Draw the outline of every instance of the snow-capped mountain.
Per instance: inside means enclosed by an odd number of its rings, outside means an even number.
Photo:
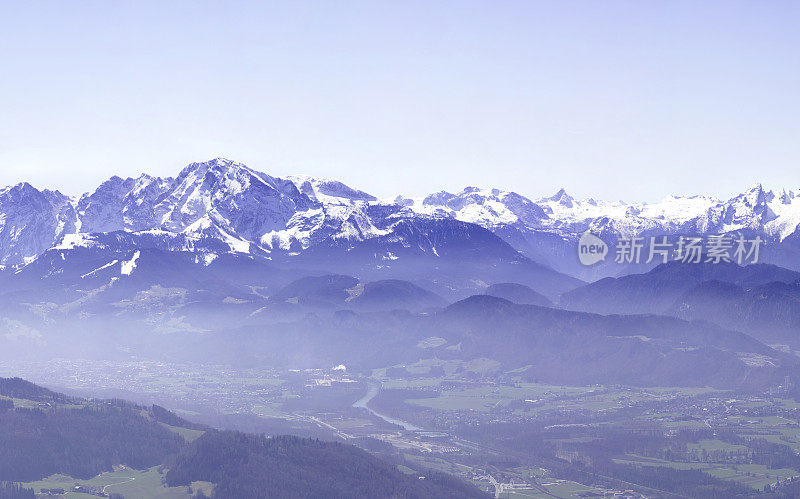
[[[576,239],[588,229],[613,243],[620,236],[729,233],[739,231],[761,234],[773,244],[795,246],[800,222],[800,190],[768,191],[758,185],[726,201],[706,196],[672,196],[655,203],[632,203],[573,198],[563,189],[552,196],[533,201],[515,192],[469,187],[458,193],[440,192],[421,198],[382,200],[338,181],[304,176],[276,178],[225,158],[187,165],[174,179],[143,175],[137,178],[112,177],[76,200],[55,191],[38,190],[26,183],[0,190],[0,263],[8,267],[28,263],[49,248],[70,249],[85,247],[153,248],[172,251],[247,253],[272,258],[309,255],[332,250],[363,256],[366,250],[376,262],[391,262],[405,255],[440,258],[445,240],[452,251],[457,238],[467,248],[467,239],[490,241],[467,227],[474,225],[490,231],[522,254],[562,272],[586,276],[576,260]],[[455,227],[447,220],[468,225]]]
[[[293,175],[286,178],[297,186],[299,190],[314,200],[329,204],[344,201],[375,201],[377,198],[363,191],[352,188],[339,181],[335,180],[317,178],[305,175]]]
[[[39,190],[25,182],[0,190],[0,265],[14,265],[30,261],[53,245],[63,234],[75,232],[75,212],[69,198],[57,191]]]
[[[688,232],[711,233],[724,233],[747,229],[759,231],[782,240],[795,232],[800,221],[800,191],[765,191],[760,184],[725,202],[708,196],[671,196],[657,203],[635,203],[599,201],[594,199],[576,200],[562,189],[553,196],[533,201],[513,192],[495,189],[487,190],[469,187],[457,194],[442,192],[419,199],[398,198],[397,202],[414,208],[414,212],[448,216],[486,226],[521,224],[532,229],[541,229],[567,236],[583,233],[587,230],[604,227],[624,235],[638,235],[656,230],[665,234]]]
[[[706,196],[671,196],[656,203],[633,203],[575,199],[562,189],[552,196],[533,201],[515,193],[496,189],[486,190],[470,187],[457,194],[442,192],[419,199],[398,198],[396,202],[410,207],[417,213],[454,218],[486,227],[535,260],[546,263],[563,272],[580,274],[582,270],[575,258],[576,240],[587,230],[609,239],[610,243],[623,236],[728,234],[740,231],[760,235],[769,241],[773,248],[787,242],[790,237],[798,233],[800,222],[800,191],[770,191],[756,185],[743,193],[725,201]],[[785,260],[778,263],[793,266]]]
[[[468,290],[480,291],[495,274],[508,279],[515,274],[538,291],[552,296],[576,285],[580,282],[528,259],[491,231],[477,224],[417,212],[402,204],[377,200],[374,196],[336,181],[302,176],[279,179],[229,160],[219,159],[188,165],[175,178],[159,178],[146,175],[134,178],[113,177],[75,201],[56,193],[40,191],[26,184],[3,191],[3,239],[0,255],[7,267],[18,267],[50,252],[39,275],[69,273],[64,267],[77,260],[67,256],[76,252],[92,256],[99,268],[130,257],[137,251],[149,250],[196,253],[198,262],[209,262],[223,254],[244,254],[282,265],[316,272],[347,271],[362,277],[422,279],[443,292],[463,295]]]
[[[390,234],[394,223],[403,217],[394,206],[384,206],[367,193],[353,189],[337,181],[315,179],[310,177],[275,178],[229,160],[217,159],[204,163],[193,163],[185,168],[174,178],[159,178],[143,175],[137,178],[112,177],[94,190],[73,201],[59,193],[38,190],[26,183],[0,190],[0,215],[2,219],[0,258],[6,265],[18,265],[29,261],[50,247],[65,248],[108,246],[117,242],[127,247],[139,240],[163,249],[196,250],[210,246],[208,240],[217,240],[227,245],[227,251],[247,253],[300,252],[328,238],[341,242],[356,242]],[[405,210],[405,216],[413,216],[412,212]]]
[[[153,209],[157,200],[169,189],[172,179],[153,178],[148,175],[143,175],[138,178],[129,178],[125,179],[115,176],[104,182],[93,192],[84,194],[76,204],[79,232],[88,233],[123,231],[135,232],[150,229],[159,224]]]

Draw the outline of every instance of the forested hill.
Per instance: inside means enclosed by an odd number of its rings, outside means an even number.
[[[485,497],[471,485],[449,476],[425,472],[425,478],[401,473],[397,467],[354,446],[286,436],[272,438],[235,432],[223,432],[189,422],[159,406],[146,407],[121,400],[90,400],[64,396],[20,379],[0,379],[0,498],[29,497],[29,489],[21,490],[10,482],[33,482],[55,474],[86,480],[113,469],[116,464],[142,470],[162,465],[169,470],[166,475],[167,485],[186,485],[198,481],[215,483],[214,498],[299,497],[442,497]],[[200,436],[191,443],[184,439],[185,435]]]
[[[394,466],[350,445],[286,436],[270,438],[229,431],[209,431],[182,450],[167,474],[167,484],[171,486],[187,485],[194,481],[205,481],[217,484],[216,492],[219,497],[242,498],[268,498],[329,497],[345,498],[374,497],[421,498],[425,497],[448,498],[487,497],[482,492],[470,485],[443,474],[427,473],[424,477],[403,474]]]
[[[67,398],[31,384],[21,385],[19,380],[0,380],[0,449],[0,481],[33,481],[58,473],[82,479],[88,479],[101,473],[112,470],[114,465],[124,464],[139,470],[161,464],[167,456],[176,454],[185,444],[184,438],[158,420],[166,418],[166,411],[156,406],[149,408],[118,400],[94,401]],[[182,420],[170,412],[170,424]]]
[[[69,397],[39,386],[20,378],[0,378],[0,395],[11,398],[24,399],[39,402],[55,402],[66,403],[69,401]]]

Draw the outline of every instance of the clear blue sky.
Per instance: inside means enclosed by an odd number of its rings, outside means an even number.
[[[579,196],[651,201],[672,193],[703,193],[728,196],[759,180],[773,186],[800,188],[800,2],[768,1],[497,1],[295,2],[276,2],[44,2],[0,2],[0,185],[24,180],[77,195],[111,175],[173,175],[187,163],[224,155],[275,175],[298,173],[335,177],[384,197],[398,193],[414,195],[472,185],[505,187],[533,197],[553,193],[560,185]]]

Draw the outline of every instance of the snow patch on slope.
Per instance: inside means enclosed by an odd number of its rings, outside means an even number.
[[[113,266],[117,264],[120,261],[115,259],[107,264],[106,264],[87,273],[82,275],[80,279],[85,279],[85,278],[93,275],[96,273]]]
[[[132,272],[136,269],[138,260],[140,256],[140,251],[137,250],[134,254],[131,260],[126,261],[122,262],[121,267],[121,275],[130,276]]]

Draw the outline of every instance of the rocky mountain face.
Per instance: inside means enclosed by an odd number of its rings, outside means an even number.
[[[64,234],[75,231],[75,211],[68,198],[57,191],[38,190],[26,182],[0,190],[0,265],[15,265],[29,262],[49,248]]]
[[[620,237],[657,235],[743,233],[763,236],[767,241],[763,260],[798,269],[797,257],[800,252],[800,191],[769,191],[758,185],[726,201],[704,196],[670,197],[658,203],[630,203],[575,199],[562,189],[553,196],[534,201],[514,192],[469,187],[458,193],[439,192],[416,200],[399,196],[387,202],[337,181],[298,176],[279,179],[223,158],[189,165],[174,178],[159,178],[146,175],[134,178],[113,177],[77,199],[22,184],[0,190],[0,264],[7,266],[25,265],[51,247],[70,248],[110,243],[108,234],[130,246],[149,245],[162,249],[245,253],[273,258],[314,253],[333,248],[344,251],[369,252],[374,261],[391,262],[399,258],[398,252],[433,258],[442,256],[435,242],[444,231],[467,242],[478,234],[465,226],[454,228],[453,221],[484,228],[530,259],[563,273],[588,279],[631,272],[608,261],[587,269],[577,262],[577,239],[589,229],[614,248]]]
[[[79,233],[96,233],[120,231],[136,232],[157,226],[157,219],[153,209],[156,201],[167,189],[172,179],[153,178],[147,175],[143,175],[136,179],[130,178],[125,179],[115,176],[100,185],[94,192],[85,194],[76,202],[76,209],[79,221]]]

